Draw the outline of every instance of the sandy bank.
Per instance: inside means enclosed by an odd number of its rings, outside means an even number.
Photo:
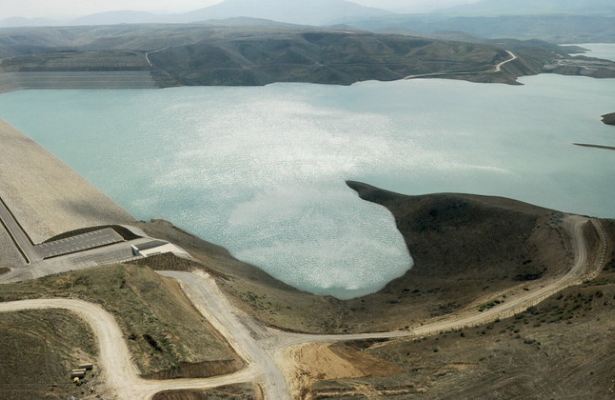
[[[0,122],[0,195],[34,243],[40,243],[63,232],[94,226],[133,223],[133,218],[110,199],[86,181],[66,165],[33,141],[22,134],[5,122]]]

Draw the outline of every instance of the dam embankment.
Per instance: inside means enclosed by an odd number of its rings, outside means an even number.
[[[147,70],[141,71],[55,71],[33,72],[0,72],[0,93],[18,90],[43,89],[142,89],[157,88],[160,86],[153,77],[151,72]]]
[[[133,223],[134,219],[128,213],[61,161],[52,155],[35,142],[0,119],[0,197],[27,234],[32,242],[37,244],[65,232],[96,226]]]

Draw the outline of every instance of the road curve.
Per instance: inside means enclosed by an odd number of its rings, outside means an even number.
[[[265,399],[291,400],[290,391],[282,370],[276,365],[273,351],[269,353],[267,347],[257,340],[249,325],[249,317],[235,308],[221,291],[212,277],[202,272],[161,272],[162,275],[176,279],[188,297],[195,306],[226,339],[240,356],[259,371],[259,383],[263,391]]]
[[[284,337],[281,347],[319,342],[334,342],[360,340],[431,336],[445,332],[488,324],[498,319],[510,318],[540,303],[555,294],[569,287],[580,284],[586,280],[593,279],[598,276],[607,261],[608,237],[604,229],[599,221],[577,216],[568,216],[564,223],[571,237],[575,258],[573,265],[566,274],[547,283],[534,283],[540,285],[527,291],[519,289],[515,294],[508,293],[505,302],[481,313],[476,306],[471,306],[458,313],[452,314],[422,325],[413,327],[408,330],[377,333],[330,335],[297,334],[283,332],[279,333]],[[595,261],[591,263],[583,229],[588,224],[593,224],[600,239],[599,249]]]
[[[105,383],[120,399],[129,400],[149,400],[158,392],[170,390],[199,389],[207,389],[231,384],[249,382],[253,381],[257,376],[255,369],[250,367],[233,374],[211,378],[201,379],[155,380],[144,380],[139,377],[137,368],[132,361],[130,353],[120,328],[112,315],[98,305],[79,300],[69,299],[38,299],[12,302],[0,303],[0,313],[33,310],[60,309],[71,311],[76,314],[89,324],[97,339],[100,365]]]
[[[406,331],[342,335],[318,335],[278,332],[278,337],[273,341],[269,351],[273,353],[277,365],[282,369],[293,368],[294,363],[291,357],[291,348],[311,343],[332,343],[357,340],[411,338],[419,338],[436,335],[445,332],[484,325],[493,322],[498,319],[510,318],[540,303],[555,294],[567,288],[581,283],[586,280],[596,278],[602,270],[607,260],[608,236],[604,229],[599,221],[577,216],[568,216],[564,223],[571,237],[575,256],[574,264],[565,275],[528,291],[520,290],[516,293],[507,293],[506,302],[481,313],[476,306],[471,306],[459,313],[450,315],[426,324],[414,327]],[[593,224],[599,236],[600,243],[595,259],[591,262],[583,229],[588,224]],[[287,376],[291,377],[290,372]]]
[[[116,392],[120,399],[133,400],[150,400],[155,393],[170,390],[205,389],[245,382],[258,382],[262,385],[266,400],[286,400],[291,398],[290,385],[283,376],[294,365],[288,358],[288,348],[309,343],[332,343],[344,341],[374,339],[415,338],[433,335],[448,331],[477,326],[513,316],[526,310],[562,290],[598,276],[607,261],[608,236],[599,221],[577,216],[568,216],[563,223],[571,235],[575,258],[572,268],[564,275],[546,282],[531,283],[528,291],[520,289],[507,293],[506,302],[481,313],[476,306],[471,306],[460,312],[404,331],[342,335],[317,335],[288,333],[269,328],[259,328],[251,318],[234,307],[220,290],[213,278],[202,272],[165,272],[161,274],[178,280],[186,294],[195,306],[228,341],[238,354],[246,360],[249,367],[234,374],[204,379],[154,380],[144,380],[139,377],[120,329],[113,316],[98,305],[71,299],[45,299],[0,303],[0,312],[12,312],[36,309],[64,309],[76,313],[90,325],[98,339],[100,363],[107,385]],[[593,224],[599,237],[598,251],[594,258],[590,256],[584,232],[586,224]]]
[[[322,335],[289,333],[269,328],[259,329],[251,318],[235,308],[226,298],[216,284],[214,279],[202,273],[166,272],[162,274],[177,279],[188,296],[196,306],[227,338],[235,346],[237,351],[253,364],[261,373],[261,382],[267,399],[290,399],[290,382],[284,383],[281,377],[294,365],[288,358],[289,348],[310,343],[332,343],[345,341],[375,339],[416,338],[438,334],[443,332],[482,325],[518,314],[539,303],[557,292],[597,276],[606,262],[607,236],[599,222],[578,216],[566,217],[564,224],[570,235],[575,255],[574,263],[565,275],[547,282],[538,283],[528,291],[518,288],[516,293],[508,292],[506,302],[481,313],[476,305],[471,306],[460,312],[407,330],[387,332],[343,335]],[[583,231],[587,223],[593,223],[600,237],[600,246],[599,253],[594,263],[590,263],[587,245]]]
[[[501,71],[503,66],[518,59],[518,56],[512,52],[508,50],[505,51],[510,55],[511,58],[505,61],[501,62],[495,66],[495,72],[499,72]]]
[[[518,59],[518,56],[512,52],[508,50],[506,50],[510,57],[509,59],[499,63],[493,66],[493,69],[490,68],[488,71],[451,71],[430,73],[413,75],[408,76],[403,79],[408,80],[427,77],[433,77],[449,75],[459,75],[474,74],[486,72],[487,73],[492,72],[496,73],[501,72],[503,66]]]

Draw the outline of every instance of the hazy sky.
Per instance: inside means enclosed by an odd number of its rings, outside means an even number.
[[[102,11],[119,10],[138,10],[167,12],[172,11],[187,11],[204,7],[220,2],[220,0],[175,0],[171,3],[167,0],[0,0],[0,18],[15,16],[38,17],[48,17],[52,18],[64,16],[79,16]],[[371,6],[395,10],[418,11],[456,4],[473,2],[473,0],[355,0],[355,2]]]

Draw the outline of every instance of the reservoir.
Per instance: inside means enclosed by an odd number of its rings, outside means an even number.
[[[349,178],[407,194],[459,192],[504,196],[560,210],[602,217],[615,217],[615,151],[577,147],[573,142],[615,146],[615,128],[601,124],[600,115],[615,111],[615,80],[546,75],[521,78],[522,86],[472,83],[440,79],[390,82],[366,82],[347,87],[300,84],[278,84],[257,88],[198,87],[157,90],[119,90],[23,91],[0,95],[0,117],[37,141],[122,205],[138,219],[165,218],[207,240],[227,247],[236,257],[254,264],[287,283],[307,291],[347,298],[372,293],[411,268],[412,260],[388,210],[363,201],[344,184]]]
[[[615,61],[615,44],[608,44],[592,43],[590,44],[579,44],[577,45],[589,51],[580,55],[604,59]]]

